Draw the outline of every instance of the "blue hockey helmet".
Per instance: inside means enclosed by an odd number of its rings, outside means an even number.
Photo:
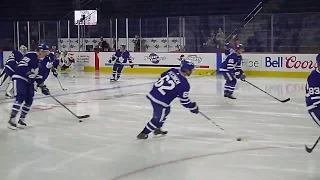
[[[243,49],[244,51],[244,48],[243,44],[239,44],[236,46],[236,50],[238,50]]]
[[[45,44],[39,44],[37,48],[37,52],[45,51],[49,51],[49,46]]]
[[[224,45],[226,49],[228,49],[232,48],[230,41],[229,43],[225,43]]]
[[[185,60],[181,62],[180,69],[182,72],[186,72],[188,70],[193,71],[195,67],[195,66],[191,61]]]
[[[63,53],[59,50],[55,50],[54,53],[54,55],[60,54],[59,55]]]
[[[124,44],[120,44],[120,48],[123,47],[121,48],[126,49],[126,45]]]
[[[319,66],[320,64],[320,53],[319,53],[316,58],[316,61]]]

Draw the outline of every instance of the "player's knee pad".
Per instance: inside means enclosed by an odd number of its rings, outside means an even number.
[[[31,106],[33,103],[33,96],[29,96],[25,98],[25,104],[27,104]]]
[[[123,69],[124,65],[119,65],[119,67],[117,69],[117,73],[121,73]]]
[[[237,82],[238,81],[234,78],[233,80],[228,83],[232,86],[235,86]]]
[[[117,71],[118,67],[117,64],[114,64],[113,67],[113,71]]]
[[[26,100],[26,96],[24,95],[16,95],[16,102],[20,104],[21,104]]]

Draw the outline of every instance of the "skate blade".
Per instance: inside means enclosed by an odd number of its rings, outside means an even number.
[[[19,128],[9,125],[6,127],[11,130],[17,130]]]
[[[158,134],[159,135],[155,135],[154,134],[153,139],[163,138],[167,136],[166,135]]]

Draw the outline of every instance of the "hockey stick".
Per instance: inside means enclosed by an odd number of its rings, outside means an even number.
[[[203,113],[201,112],[198,113],[201,115],[206,119],[210,121],[216,126],[220,129],[224,131],[226,130],[224,129],[220,126],[217,124],[207,116]]]
[[[223,131],[226,132],[224,128],[223,128],[217,124],[210,118],[203,113],[201,112],[198,113],[200,114],[206,119],[209,121],[213,122],[211,123],[213,124]],[[243,137],[238,137],[236,138],[238,142],[239,141],[246,140],[250,138],[246,136]]]
[[[90,117],[90,115],[85,115],[79,116],[74,113],[68,108],[53,96],[50,94],[51,99],[52,98],[67,110],[73,115],[79,119],[82,119]]]
[[[64,89],[58,77],[56,77],[59,83],[62,90],[64,91],[68,90],[65,88]]]
[[[307,145],[305,145],[305,148],[308,153],[311,153],[317,145],[320,140],[320,136],[315,143],[312,148],[307,147]]]
[[[236,35],[240,34],[241,30],[242,29],[250,22],[251,22],[252,19],[262,10],[263,6],[263,1],[262,1],[258,3],[255,7],[244,19],[245,24],[239,27],[240,28],[236,28],[225,38],[225,42],[227,42],[228,39],[233,35],[238,36]],[[233,39],[232,37],[228,43],[230,43]],[[236,33],[235,33],[238,29],[239,31]]]
[[[242,80],[245,82],[258,89],[266,94],[280,102],[284,103],[290,101],[290,98],[284,99],[286,100],[281,100],[272,95],[265,91],[253,84],[246,80]]]

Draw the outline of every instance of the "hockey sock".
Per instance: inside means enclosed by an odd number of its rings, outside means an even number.
[[[121,75],[121,73],[117,73],[117,79],[119,79]]]
[[[153,120],[149,121],[143,130],[143,133],[148,134],[152,132],[156,129],[162,126],[163,122],[159,122],[159,121],[155,119],[151,119]]]
[[[116,73],[118,72],[114,71],[113,70],[113,74],[112,74],[114,79],[116,79]]]
[[[26,116],[29,112],[31,108],[31,105],[24,104],[23,108],[22,106],[22,111],[20,117],[20,119],[24,120],[26,117]]]
[[[224,85],[224,92],[229,94],[233,94],[235,87],[236,86]]]
[[[9,118],[15,118],[18,112],[20,111],[22,103],[15,101],[13,105],[11,113],[11,117]]]

